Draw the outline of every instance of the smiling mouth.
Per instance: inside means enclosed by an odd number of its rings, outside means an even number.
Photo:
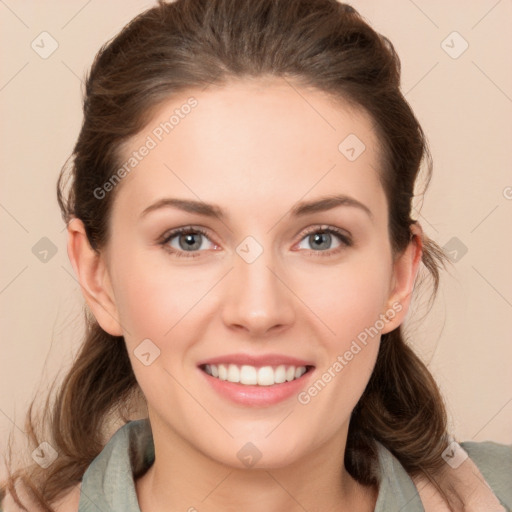
[[[205,364],[200,366],[200,369],[212,377],[221,380],[248,386],[271,386],[277,384],[281,384],[299,379],[305,374],[315,367],[309,365],[305,366],[282,365],[274,366],[265,366],[257,367],[249,365],[223,364]]]

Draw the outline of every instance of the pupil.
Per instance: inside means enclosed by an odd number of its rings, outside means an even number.
[[[319,242],[319,246],[318,244],[317,247],[325,249],[329,249],[330,234],[328,233],[321,233],[313,235],[315,243]],[[322,241],[323,239],[324,243],[322,245]]]
[[[194,242],[194,237],[198,235],[196,234],[186,234],[181,237],[180,241],[185,240],[185,245],[184,247],[181,243],[180,245],[186,249],[196,249],[200,247],[200,242]]]

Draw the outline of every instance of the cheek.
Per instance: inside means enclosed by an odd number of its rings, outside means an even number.
[[[331,275],[315,280],[326,292],[322,294],[312,293],[304,300],[329,328],[321,327],[322,335],[317,337],[323,342],[319,350],[322,355],[316,378],[310,385],[299,394],[298,401],[304,408],[300,409],[316,429],[323,429],[325,436],[333,435],[339,430],[341,424],[347,422],[352,411],[362,395],[369,380],[375,364],[380,344],[380,330],[382,330],[380,315],[386,311],[387,288],[383,284],[385,265],[372,265],[364,264],[364,269],[354,265],[339,272],[335,278]]]
[[[201,313],[202,299],[211,287],[212,277],[194,269],[174,268],[164,257],[150,258],[147,252],[138,254],[136,250],[116,264],[114,285],[118,312],[123,328],[125,341],[135,375],[149,403],[159,403],[166,400],[176,401],[180,387],[176,386],[173,377],[179,369],[183,367],[189,346],[200,337],[201,324],[197,320],[197,315]]]
[[[149,258],[147,252],[135,249],[117,254],[113,277],[117,306],[127,343],[133,346],[147,338],[157,340],[160,345],[172,336],[174,347],[180,340],[172,334],[179,331],[183,320],[188,324],[191,317],[209,305],[207,300],[200,304],[222,274],[221,270],[199,265],[191,267],[176,266],[159,255]],[[363,331],[373,326],[383,311],[390,274],[390,258],[375,258],[375,254],[385,255],[383,248],[371,247],[348,256],[346,261],[334,266],[307,263],[305,267],[293,264],[287,272],[286,280],[290,282],[299,302],[290,295],[290,299],[301,312],[296,319],[300,324],[300,317],[310,317],[310,322],[317,325],[319,335],[330,345],[340,351]],[[216,307],[223,307],[216,299]]]
[[[319,319],[322,325],[317,332],[322,345],[319,349],[322,354],[317,379],[299,398],[299,403],[307,405],[311,414],[314,410],[318,417],[325,417],[328,411],[339,411],[339,414],[330,414],[329,420],[333,429],[337,428],[339,421],[345,419],[346,411],[351,411],[361,396],[373,370],[380,344],[380,332],[384,326],[380,315],[387,311],[388,285],[390,278],[391,259],[377,259],[370,250],[367,257],[363,253],[341,265],[333,272],[333,268],[315,272],[314,286],[303,286],[300,293],[304,301]],[[377,251],[374,247],[374,254],[383,254],[383,250]]]
[[[149,258],[147,254],[139,254],[135,252],[129,257],[125,258],[116,266],[114,287],[116,291],[116,300],[118,312],[123,326],[128,333],[125,337],[130,344],[136,343],[141,337],[159,340],[164,340],[173,335],[172,331],[179,323],[194,307],[208,291],[211,286],[212,276],[202,271],[197,267],[193,269],[173,268],[171,264],[167,264],[165,257]]]
[[[366,329],[374,326],[379,319],[381,313],[385,313],[388,296],[388,284],[391,278],[390,269],[391,263],[371,257],[365,258],[364,254],[355,256],[345,263],[336,268],[316,269],[313,281],[302,278],[298,294],[305,303],[324,326],[324,339],[341,350],[353,339]]]

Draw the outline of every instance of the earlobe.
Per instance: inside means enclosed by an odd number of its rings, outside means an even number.
[[[393,330],[399,326],[404,320],[409,308],[415,281],[418,273],[423,253],[423,231],[419,223],[416,222],[410,226],[411,234],[411,239],[407,247],[397,258],[393,264],[393,275],[388,303],[388,310],[391,309],[398,311],[391,321],[387,323],[381,333],[384,334]]]
[[[92,248],[87,237],[83,223],[80,219],[74,218],[68,223],[67,229],[68,235],[67,249],[69,258],[81,287],[84,296],[91,311],[100,325],[105,331],[114,336],[122,336],[123,332],[120,323],[106,264],[103,255]]]

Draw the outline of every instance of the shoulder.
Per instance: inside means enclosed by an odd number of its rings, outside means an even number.
[[[433,476],[419,475],[412,478],[424,507],[425,511],[445,512],[452,511],[502,511],[512,509],[512,446],[491,442],[464,442],[459,445],[468,455],[457,464],[448,464]]]
[[[512,509],[512,446],[489,441],[481,442],[468,441],[457,444],[465,451],[464,458],[459,458],[459,464],[447,464],[443,470],[439,472],[435,487],[439,488],[446,503],[451,507],[447,510],[482,511],[503,511]],[[415,481],[425,506],[436,491],[432,486],[433,482],[427,482],[424,488],[423,496],[419,485],[420,481]],[[435,506],[431,509],[437,512],[438,508]],[[425,510],[431,510],[426,505]]]
[[[493,472],[494,469],[512,470],[512,444],[508,445],[490,441],[478,442],[467,441],[459,443],[479,467]]]
[[[496,495],[507,507],[512,508],[512,445],[502,444],[490,441],[479,442],[468,441],[459,443],[477,467],[488,484]]]

